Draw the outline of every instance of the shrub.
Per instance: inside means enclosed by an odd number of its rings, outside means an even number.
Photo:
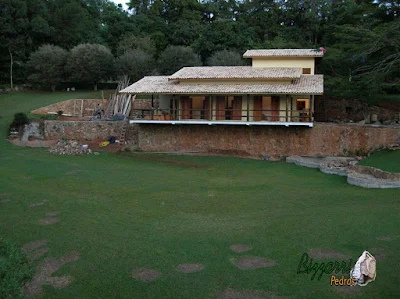
[[[52,91],[56,91],[55,90],[56,85],[60,83],[64,78],[64,68],[67,60],[68,52],[60,47],[51,45],[44,45],[39,48],[36,52],[32,53],[29,60],[28,65],[31,71],[31,74],[28,79],[33,83],[42,87],[50,87]]]
[[[213,54],[207,61],[207,65],[212,66],[238,66],[245,65],[245,62],[240,54],[234,51],[224,50],[220,51],[218,51]]]
[[[32,264],[29,261],[25,253],[24,254],[19,246],[11,242],[0,239],[0,298],[24,298],[24,293],[23,288],[24,284],[32,278],[34,272]]]
[[[14,116],[13,125],[19,127],[24,125],[28,123],[28,118],[26,114],[21,112],[20,113],[16,113]]]
[[[105,80],[112,77],[112,73],[114,61],[114,58],[109,49],[102,45],[98,44],[80,44],[71,50],[66,66],[66,70],[69,75],[70,80],[93,84],[95,90],[97,90],[97,85],[101,80]]]
[[[117,58],[116,63],[116,74],[122,77],[125,75],[129,77],[132,83],[140,79],[146,75],[150,75],[154,72],[155,66],[155,62],[152,56],[141,50],[136,49],[134,50],[129,50],[119,57]]]
[[[188,66],[199,66],[202,64],[199,56],[195,53],[193,51],[190,47],[176,46],[168,46],[161,54],[159,58],[158,65],[158,69],[160,73],[166,75],[170,75],[174,73],[183,67]]]

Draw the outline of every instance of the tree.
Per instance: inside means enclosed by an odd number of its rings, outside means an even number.
[[[207,65],[212,66],[236,66],[245,65],[245,63],[242,58],[242,56],[238,53],[234,51],[224,50],[220,51],[218,51],[213,54],[208,60],[207,58]]]
[[[102,41],[100,35],[100,18],[96,18],[91,10],[89,10],[92,6],[85,5],[84,0],[54,0],[49,2],[51,17],[50,23],[54,28],[53,42],[57,45],[69,49],[81,43],[97,43]]]
[[[158,69],[160,73],[166,75],[170,75],[177,71],[183,67],[188,66],[198,66],[202,65],[201,61],[199,56],[193,52],[193,51],[190,47],[178,46],[168,46],[161,54],[158,61]]]
[[[141,37],[130,34],[124,36],[118,44],[117,49],[117,54],[120,55],[124,54],[126,51],[135,49],[139,49],[145,52],[154,56],[156,52],[156,47],[154,41],[149,37]]]
[[[57,84],[61,82],[65,77],[64,68],[67,60],[68,52],[60,47],[51,45],[45,45],[40,47],[37,51],[31,54],[28,64],[29,69],[31,74],[28,78],[31,82],[40,86],[45,87],[51,87],[51,90],[54,91]]]
[[[110,50],[103,45],[95,44],[80,44],[71,50],[66,66],[66,70],[71,80],[82,81],[93,85],[95,90],[97,90],[97,84],[99,81],[107,79],[111,77],[112,73],[114,58]]]
[[[118,6],[111,2],[107,2],[100,7],[100,20],[101,24],[100,26],[101,36],[113,53],[118,53],[118,46],[121,40],[126,34],[126,32],[139,34],[140,33],[139,29],[134,26],[133,19],[129,17],[128,13]]]
[[[2,48],[2,52],[9,57],[9,69],[10,87],[13,88],[13,77],[14,65],[16,62],[16,58],[24,56],[25,49],[28,36],[27,32],[29,32],[29,20],[27,14],[27,4],[23,1],[5,0],[0,3],[0,47]]]
[[[237,22],[230,20],[218,20],[212,23],[204,25],[199,38],[192,44],[195,51],[201,55],[204,62],[212,53],[226,49],[233,50],[243,53],[247,49],[253,48],[255,38],[255,34],[252,28],[243,23]]]
[[[128,76],[132,82],[134,82],[140,79],[144,76],[153,73],[155,68],[155,61],[152,56],[148,54],[142,50],[138,49],[129,50],[119,57],[117,58],[116,63],[116,73],[120,76]]]

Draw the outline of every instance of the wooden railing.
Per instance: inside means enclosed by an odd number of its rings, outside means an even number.
[[[227,109],[220,110],[216,109],[190,109],[160,110],[162,109],[132,109],[131,115],[134,120],[166,120],[164,121],[173,120],[187,120],[222,121],[220,120],[244,121],[293,122],[311,122],[313,121],[310,109],[298,110],[267,110],[263,109],[261,110],[251,109],[247,110]]]

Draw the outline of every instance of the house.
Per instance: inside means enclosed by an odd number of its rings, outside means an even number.
[[[152,96],[152,109],[135,109],[131,123],[172,124],[248,125],[299,126],[313,127],[314,95],[323,95],[323,76],[316,74],[316,60],[322,59],[324,52],[320,50],[306,49],[271,49],[267,50],[247,50],[242,57],[252,59],[252,66],[220,66],[186,67],[169,76],[147,76],[122,90],[121,93]]]

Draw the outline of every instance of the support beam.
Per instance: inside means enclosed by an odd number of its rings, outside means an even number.
[[[249,120],[249,109],[250,111],[249,107],[250,109],[249,104],[249,94],[246,95],[247,105],[247,123]]]
[[[316,96],[312,95],[311,94],[310,107],[310,121],[313,122],[314,122],[314,97]]]
[[[209,120],[212,120],[213,118],[212,103],[212,95],[209,95]]]
[[[286,93],[285,97],[286,103],[286,122],[288,122],[288,96]]]
[[[175,95],[173,95],[172,98],[172,117],[175,121],[176,119],[176,102]]]
[[[154,96],[152,93],[151,104],[151,109],[152,107],[151,114],[151,118],[153,121],[154,117]]]

